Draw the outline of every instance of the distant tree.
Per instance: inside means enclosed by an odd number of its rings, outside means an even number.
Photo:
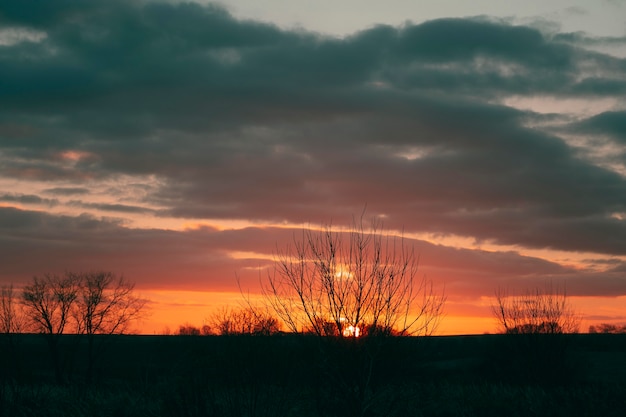
[[[200,329],[201,334],[206,336],[208,335],[212,335],[213,333],[213,332],[210,326],[206,324],[204,324]]]
[[[100,338],[101,344],[96,344],[96,335],[104,335],[123,334],[127,332],[130,324],[141,317],[147,301],[134,294],[134,284],[123,277],[107,271],[98,271],[100,272],[70,273],[66,274],[77,284],[77,295],[73,310],[77,333],[86,335],[88,347],[88,359],[87,378],[91,381],[93,374],[93,367],[106,339]]]
[[[507,338],[498,355],[490,358],[490,363],[499,365],[505,377],[536,383],[560,383],[569,381],[576,364],[569,357],[567,333],[577,333],[580,319],[570,304],[565,291],[547,284],[544,288],[538,288],[519,295],[509,295],[501,289],[496,292],[496,302],[491,308],[502,333],[506,334]]]
[[[14,291],[12,284],[0,287],[0,333],[4,333],[3,342],[4,342],[3,351],[4,353],[0,359],[3,364],[4,371],[2,376],[11,377],[11,374],[15,375],[19,375],[21,371],[23,354],[20,345],[20,339],[16,338],[14,334],[28,331],[28,327],[19,297]]]
[[[85,335],[88,345],[87,376],[90,380],[98,352],[96,348],[102,348],[102,344],[96,346],[95,335],[122,334],[127,331],[130,323],[139,318],[145,306],[145,301],[134,295],[134,285],[122,277],[109,272],[101,272],[79,273],[67,272],[63,275],[46,274],[41,277],[34,277],[32,283],[24,287],[21,301],[25,316],[30,322],[34,330],[45,335],[58,382],[62,382],[63,374],[60,360],[59,341],[62,334],[69,333]]]
[[[78,294],[74,311],[78,333],[92,336],[98,334],[119,334],[127,332],[131,323],[141,317],[147,301],[134,294],[135,284],[129,281],[122,276],[116,276],[113,272],[103,272],[75,273],[70,273],[78,283]]]
[[[177,334],[183,336],[197,336],[201,335],[201,329],[197,327],[187,323],[186,324],[180,325]]]
[[[64,382],[59,353],[59,343],[60,337],[66,330],[70,321],[72,308],[78,296],[79,283],[75,275],[71,274],[60,275],[46,274],[41,277],[35,276],[31,284],[24,287],[22,294],[22,303],[26,317],[30,322],[34,330],[45,335],[56,378],[59,383]]]
[[[14,293],[13,284],[0,287],[0,332],[5,334],[20,333],[27,329],[27,324],[19,300]]]
[[[303,333],[311,335],[316,335],[336,337],[340,336],[338,327],[336,323],[328,320],[324,320],[321,318],[317,318],[314,325],[305,326]]]
[[[371,325],[362,329],[361,333],[365,336],[373,337],[388,336],[402,336],[397,330],[388,328],[383,326],[377,326]]]
[[[200,327],[195,326],[189,323],[186,323],[179,326],[178,331],[174,334],[184,336],[200,336],[198,335],[207,336],[215,334],[213,330],[209,325],[205,324]]]
[[[558,323],[552,322],[543,322],[539,324],[533,324],[529,323],[516,326],[512,328],[506,329],[506,334],[558,334],[563,333],[563,331]]]
[[[271,335],[277,333],[280,329],[280,325],[278,320],[262,309],[251,306],[235,308],[226,307],[216,310],[208,320],[208,324],[214,333],[221,335]]]
[[[542,289],[538,288],[520,295],[511,296],[501,289],[496,292],[496,304],[491,308],[502,332],[510,334],[552,334],[577,333],[581,319],[574,311],[569,302],[565,291],[549,285]]]
[[[626,334],[626,325],[618,325],[606,323],[602,323],[597,325],[590,325],[588,332],[591,333],[616,334]]]
[[[281,327],[280,323],[278,319],[268,314],[263,315],[255,314],[255,324],[253,330],[253,334],[267,336],[275,334],[281,332]]]

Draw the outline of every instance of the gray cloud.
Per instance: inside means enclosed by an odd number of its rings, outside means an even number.
[[[284,248],[299,236],[300,230],[279,228],[253,227],[237,230],[219,230],[208,227],[184,231],[124,228],[118,221],[85,215],[70,217],[0,207],[0,250],[6,258],[12,260],[0,269],[0,283],[14,282],[17,286],[30,280],[33,275],[70,270],[95,270],[104,269],[122,273],[137,282],[139,288],[163,289],[234,290],[238,276],[244,288],[257,289],[259,274],[263,273],[277,247]],[[568,281],[568,294],[573,295],[590,295],[615,296],[626,294],[626,280],[623,276],[624,263],[616,261],[613,269],[603,273],[568,268],[552,262],[511,252],[498,252],[453,248],[424,241],[407,239],[407,244],[413,246],[420,257],[419,272],[441,285],[445,283],[448,293],[454,299],[472,299],[483,296],[491,296],[497,286],[523,288],[529,285],[543,286],[547,279],[557,282]],[[241,256],[235,259],[228,254],[233,251],[244,253],[258,253],[263,257]]]
[[[59,201],[55,199],[46,199],[36,195],[30,195],[18,194],[12,193],[14,194],[8,194],[0,195],[0,201],[9,202],[13,202],[29,204],[41,204],[49,206],[53,206],[58,205]]]
[[[56,187],[54,188],[47,189],[43,191],[50,194],[64,196],[81,195],[86,195],[91,192],[86,188],[76,187]]]
[[[536,29],[488,19],[444,19],[399,27],[377,26],[341,39],[302,31],[283,30],[268,24],[237,20],[219,6],[128,1],[63,1],[34,5],[29,1],[0,1],[0,26],[29,28],[46,34],[42,39],[26,38],[0,49],[0,177],[48,182],[46,193],[61,197],[86,194],[102,180],[130,176],[157,178],[159,185],[129,205],[113,194],[111,203],[68,202],[85,210],[106,210],[122,214],[153,213],[163,216],[304,222],[343,221],[367,205],[373,214],[386,214],[387,225],[411,231],[461,235],[508,245],[626,255],[626,224],[614,214],[626,212],[626,182],[621,174],[589,160],[558,133],[572,131],[611,136],[617,144],[624,145],[623,108],[568,123],[558,131],[544,127],[551,119],[566,120],[560,109],[548,116],[503,105],[505,98],[610,99],[624,103],[626,61],[588,48],[601,42],[579,34],[548,35]],[[107,239],[132,232],[86,217],[43,219],[22,212],[15,220],[25,235],[52,222],[71,222],[67,227],[108,232]],[[177,242],[194,234],[137,231],[150,249],[149,239]],[[74,161],[58,156],[69,150],[82,152]],[[559,272],[532,262],[532,267],[551,275]]]
[[[612,137],[619,142],[626,145],[626,111],[609,111],[594,116],[588,119],[582,121],[574,127],[580,131],[607,135]]]
[[[68,201],[68,205],[79,207],[85,209],[93,209],[105,211],[109,211],[125,213],[141,213],[146,214],[153,213],[154,210],[145,207],[122,204],[89,203],[85,203],[77,200]]]

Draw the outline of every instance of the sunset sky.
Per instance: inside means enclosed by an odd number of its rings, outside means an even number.
[[[402,230],[420,256],[420,272],[446,291],[447,303],[439,334],[494,332],[490,300],[499,286],[519,291],[552,282],[563,284],[583,319],[583,330],[595,322],[626,323],[626,0],[510,1],[229,0],[218,3],[111,0],[0,1],[0,284],[20,286],[44,272],[110,270],[137,282],[137,292],[150,300],[151,314],[138,328],[143,333],[158,333],[186,322],[200,326],[213,308],[240,301],[237,279],[253,294],[277,247],[284,247],[303,226],[331,222],[339,228],[367,207],[367,215],[382,219],[387,230]]]

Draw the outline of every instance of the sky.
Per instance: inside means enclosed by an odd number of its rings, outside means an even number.
[[[150,299],[150,314],[138,331],[155,334],[185,322],[201,325],[212,309],[241,300],[237,282],[254,296],[260,275],[271,266],[274,252],[290,243],[301,228],[329,223],[341,229],[364,210],[391,232],[401,231],[420,256],[420,271],[448,297],[440,334],[494,332],[491,304],[496,289],[524,290],[553,282],[564,287],[586,326],[597,322],[626,323],[626,2],[622,0],[580,1],[327,1],[232,0],[216,3],[112,0],[0,1],[0,284],[20,286],[46,272],[109,270],[135,281],[137,292]]]

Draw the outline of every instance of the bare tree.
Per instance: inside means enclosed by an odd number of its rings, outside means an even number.
[[[213,332],[211,328],[208,324],[203,324],[200,330],[201,335],[206,336],[213,335]]]
[[[184,336],[198,336],[202,334],[201,329],[188,323],[187,323],[180,325],[178,331],[177,330],[177,335]]]
[[[382,329],[389,334],[393,331],[400,335],[423,334],[432,334],[441,315],[445,297],[434,292],[432,282],[417,276],[418,261],[412,248],[403,237],[385,233],[375,220],[368,229],[362,219],[353,221],[351,230],[336,232],[329,224],[320,230],[304,229],[301,236],[283,251],[277,252],[273,269],[261,283],[265,297],[275,312],[292,332],[311,330],[318,335],[358,336],[366,329]]]
[[[20,304],[14,293],[13,285],[3,286],[0,290],[0,332],[5,334],[20,333],[26,330],[27,324]]]
[[[280,324],[277,318],[260,308],[255,308],[250,305],[248,307],[234,308],[225,307],[217,310],[212,314],[208,320],[208,325],[216,334],[223,335],[271,335],[277,333],[280,329]]]
[[[593,334],[597,333],[606,334],[626,334],[626,325],[619,325],[608,323],[601,323],[597,325],[593,325],[589,326],[588,332]]]
[[[124,334],[132,322],[140,318],[144,310],[146,301],[134,294],[134,283],[127,280],[121,275],[117,276],[111,272],[100,271],[85,273],[67,273],[72,280],[77,283],[77,296],[73,311],[78,333],[86,335],[88,347],[88,366],[87,375],[88,379],[92,379],[93,367],[102,344],[96,345],[96,335]]]
[[[62,275],[46,274],[42,277],[34,277],[32,283],[24,287],[22,295],[22,303],[25,316],[31,323],[34,330],[46,336],[57,380],[62,383],[63,376],[62,367],[60,362],[59,341],[62,334],[69,333],[85,335],[88,343],[88,364],[87,377],[91,378],[94,364],[101,344],[96,346],[95,339],[96,335],[104,335],[121,334],[127,331],[130,323],[139,318],[146,302],[134,295],[134,284],[109,272],[101,272],[79,273],[67,272]]]
[[[2,346],[4,353],[0,359],[7,377],[11,372],[18,376],[22,368],[23,358],[23,351],[20,345],[20,338],[16,337],[15,334],[25,332],[28,328],[19,298],[14,291],[13,284],[0,288],[0,333],[4,334]]]
[[[212,329],[209,325],[205,324],[200,327],[195,326],[189,323],[186,323],[179,325],[178,331],[174,334],[182,336],[200,336],[200,335],[204,336],[215,335]]]
[[[492,307],[493,313],[502,333],[508,335],[501,341],[502,345],[499,350],[499,355],[494,356],[491,361],[502,373],[502,377],[534,383],[563,383],[573,380],[576,370],[576,361],[571,358],[569,347],[570,339],[567,334],[577,332],[581,320],[569,302],[565,289],[548,284],[543,288],[537,288],[519,295],[509,295],[501,289],[496,292],[496,302]]]
[[[502,332],[510,334],[550,334],[577,333],[580,323],[580,318],[574,311],[568,300],[565,289],[556,288],[551,284],[542,289],[538,288],[520,295],[513,296],[509,295],[502,289],[498,289],[496,293],[496,304],[491,308]]]
[[[45,335],[48,345],[57,380],[62,383],[63,377],[59,354],[59,338],[65,332],[71,317],[71,310],[78,295],[78,280],[73,274],[60,275],[46,274],[41,278],[34,276],[32,284],[25,286],[22,293],[22,303],[26,317],[31,321],[34,330]]]
[[[318,229],[304,229],[285,250],[277,250],[273,269],[261,278],[262,291],[269,306],[291,331],[297,333],[313,333],[319,336],[319,357],[314,360],[319,366],[319,379],[331,388],[324,393],[324,402],[340,414],[364,415],[377,400],[375,392],[378,377],[384,373],[384,361],[393,354],[392,338],[379,336],[402,335],[428,335],[433,332],[442,314],[445,296],[434,291],[432,282],[418,275],[418,260],[412,247],[403,237],[384,231],[376,220],[366,226],[362,217],[353,220],[349,230],[334,231],[330,224]],[[344,393],[340,399],[336,392]]]

